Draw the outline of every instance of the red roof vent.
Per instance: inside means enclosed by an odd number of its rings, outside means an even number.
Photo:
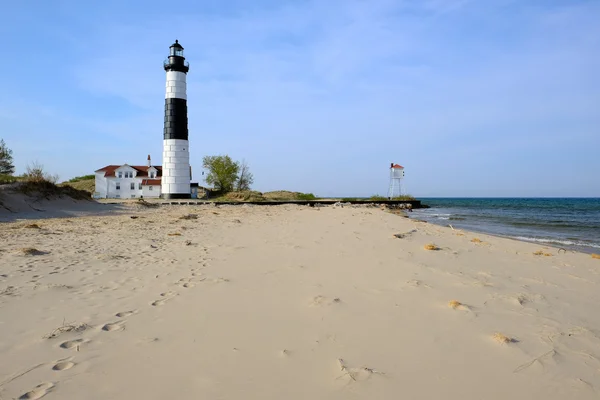
[[[398,164],[393,164],[392,163],[391,168],[396,169],[403,169],[404,167]]]

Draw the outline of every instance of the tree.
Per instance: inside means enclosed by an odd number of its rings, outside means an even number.
[[[233,190],[238,178],[238,174],[240,167],[239,163],[235,162],[227,155],[223,155],[219,156],[205,156],[203,159],[203,166],[208,172],[206,178],[207,184],[212,185],[217,190],[223,192],[228,192]]]
[[[0,139],[0,175],[10,175],[14,174],[15,170],[13,163],[12,150],[7,148],[5,143],[3,139]]]
[[[250,172],[249,167],[246,161],[242,159],[241,165],[240,163],[239,173],[236,184],[236,188],[238,191],[245,190],[249,190],[253,182],[253,174]]]

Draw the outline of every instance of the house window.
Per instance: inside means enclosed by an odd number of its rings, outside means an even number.
[[[150,178],[155,178],[155,173],[154,172],[150,172]]]
[[[120,195],[115,195],[116,198],[120,198]]]
[[[120,190],[120,182],[116,182],[116,190]]]
[[[153,186],[149,186],[148,190],[151,191],[153,190]]]
[[[130,190],[135,190],[135,184],[136,183],[132,182],[130,184]]]
[[[134,193],[133,195],[132,193],[131,198],[135,198],[136,197]]]
[[[122,172],[118,172],[118,178],[122,178],[123,174]]]
[[[138,186],[139,190],[142,190],[142,183],[139,183],[139,188]]]

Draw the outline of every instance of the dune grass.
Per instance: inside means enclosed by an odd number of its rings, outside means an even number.
[[[501,333],[495,333],[493,336],[492,335],[493,339],[499,343],[504,344],[506,344],[512,342],[512,339],[509,337]]]
[[[456,309],[463,304],[456,300],[452,300],[448,302],[448,306],[451,308]]]
[[[425,250],[436,251],[434,250],[439,250],[439,247],[432,243],[425,245],[424,248]]]
[[[42,252],[35,248],[31,247],[26,247],[28,248],[21,248],[20,251],[25,255],[37,255],[42,254]]]

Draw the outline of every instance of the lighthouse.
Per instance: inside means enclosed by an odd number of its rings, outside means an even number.
[[[191,198],[190,182],[191,178],[191,171],[189,157],[188,125],[187,112],[186,77],[189,70],[189,64],[182,53],[184,49],[177,40],[170,46],[169,56],[164,62],[164,68],[166,72],[166,86],[165,107],[161,191],[161,197],[169,199]]]

